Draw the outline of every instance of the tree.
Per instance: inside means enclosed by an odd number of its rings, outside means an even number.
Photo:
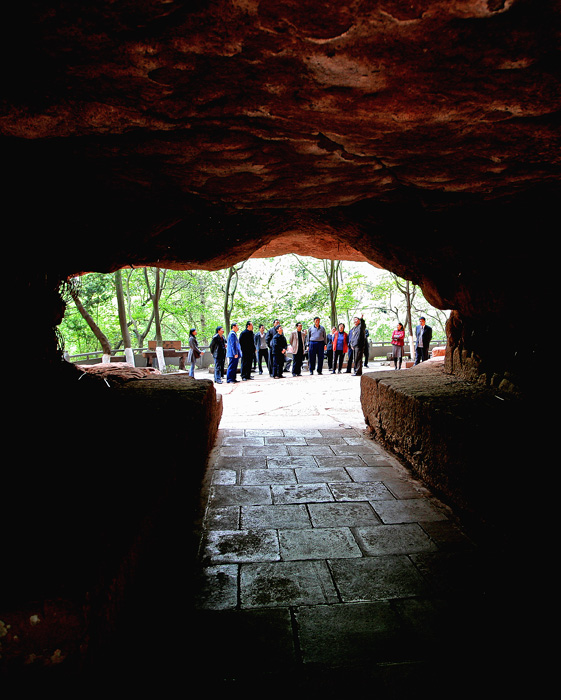
[[[234,300],[239,280],[238,272],[242,269],[246,261],[242,261],[237,267],[235,265],[228,268],[225,286],[223,289],[224,295],[224,300],[223,305],[225,328],[227,333],[229,330],[232,316],[232,312],[234,305]]]
[[[329,310],[331,327],[336,326],[338,322],[337,305],[337,297],[339,289],[340,277],[342,280],[342,262],[331,260],[321,260],[326,282],[315,273],[310,265],[303,262],[300,257],[293,254],[293,258],[296,259],[300,266],[306,270],[324,289],[329,303]]]
[[[126,361],[134,365],[135,363],[131,345],[131,341],[127,318],[123,286],[121,270],[117,270],[114,274],[115,280],[115,286],[119,320],[124,347]]]
[[[153,268],[155,279],[153,291],[148,274],[148,268],[144,268],[144,276],[149,295],[153,305],[155,325],[156,355],[159,369],[164,370],[165,366],[165,362],[162,344],[161,321],[159,305],[166,276],[167,270],[163,270],[162,274],[160,274],[160,268]]]
[[[110,362],[111,352],[112,352],[111,345],[107,337],[98,326],[83,304],[78,294],[77,283],[73,280],[69,287],[69,292],[78,310],[100,343],[103,351],[103,362],[106,363]]]

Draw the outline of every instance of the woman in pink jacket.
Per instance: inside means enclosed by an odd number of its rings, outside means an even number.
[[[337,369],[337,363],[339,366],[338,373],[341,373],[342,369],[344,355],[348,352],[348,334],[344,331],[345,325],[340,323],[337,330],[333,335],[333,359],[332,372],[334,375]]]
[[[391,343],[393,347],[393,355],[394,369],[401,369],[404,347],[404,342],[405,334],[403,325],[398,322],[397,327],[393,332],[392,335]]]

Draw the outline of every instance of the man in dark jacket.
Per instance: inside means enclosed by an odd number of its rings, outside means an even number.
[[[424,317],[420,317],[419,323],[416,327],[416,347],[415,365],[428,360],[430,343],[432,339],[432,328],[426,324],[426,321]]]
[[[214,359],[214,381],[219,384],[221,384],[224,373],[224,366],[226,355],[226,341],[224,337],[224,328],[220,326],[216,328],[216,333],[211,340],[210,349]]]
[[[242,381],[246,381],[252,379],[251,374],[253,359],[255,352],[253,325],[251,321],[247,321],[245,329],[239,336],[239,341],[242,355],[241,358],[241,377]]]
[[[280,325],[280,321],[276,318],[273,322],[273,326],[267,331],[266,336],[266,343],[270,350],[271,344],[273,339],[276,335],[278,326]],[[272,354],[273,353],[269,352],[268,363],[269,373],[272,377],[273,373],[272,358]]]
[[[363,318],[354,317],[354,324],[349,333],[349,345],[352,349],[353,357],[353,376],[360,376],[362,373],[362,368],[365,338],[365,322]]]
[[[279,325],[277,328],[277,332],[271,342],[271,351],[273,367],[273,378],[284,378],[283,373],[286,356],[287,346],[288,345],[286,337],[284,336],[282,327]]]

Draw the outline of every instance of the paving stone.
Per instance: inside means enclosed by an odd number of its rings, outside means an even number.
[[[318,429],[313,429],[299,428],[297,429],[285,429],[284,432],[285,436],[290,437],[299,437],[310,438],[317,437],[315,438],[323,437]]]
[[[359,525],[376,524],[380,524],[381,521],[371,506],[369,502],[359,502],[357,503],[348,502],[344,503],[309,503],[308,508],[312,521],[314,527],[355,527]]]
[[[207,509],[204,521],[204,528],[212,530],[224,530],[239,529],[240,525],[240,507],[236,505],[230,505],[232,506],[218,507],[211,507]]]
[[[317,462],[313,455],[303,456],[294,456],[290,455],[282,457],[270,456],[267,459],[267,463],[269,467],[287,468],[291,468],[307,466],[317,466]]]
[[[263,528],[268,529],[291,528],[299,528],[312,527],[306,506],[302,504],[294,504],[292,505],[250,506],[243,506],[241,509],[241,527],[245,529],[250,529]]]
[[[261,456],[255,456],[251,457],[245,456],[220,456],[216,459],[210,462],[215,469],[218,468],[239,469],[244,468],[266,468],[267,464],[266,454]]]
[[[329,445],[307,445],[305,446],[288,446],[287,449],[289,454],[293,456],[297,456],[316,455],[326,456],[333,455],[333,451]]]
[[[327,559],[331,557],[340,558],[361,557],[362,553],[355,540],[350,529],[345,527],[323,528],[299,530],[279,530],[280,551],[283,560]]]
[[[279,444],[294,445],[306,445],[307,443],[305,437],[293,437],[280,436],[276,437],[268,437],[264,438],[265,442],[265,445],[275,445]]]
[[[332,450],[335,455],[365,454],[378,454],[376,448],[372,446],[367,443],[356,445],[334,445]]]
[[[267,486],[232,486],[216,485],[211,487],[210,492],[210,500],[213,506],[217,507],[228,505],[255,505],[272,504],[271,488]]]
[[[391,500],[395,500],[393,496],[384,485],[382,482],[366,483],[330,484],[330,488],[336,501],[375,501],[387,499]]]
[[[299,483],[334,482],[350,482],[351,480],[345,469],[333,467],[334,468],[308,468],[304,467],[295,469],[296,476]]]
[[[283,436],[284,434],[282,429],[245,429],[245,435],[248,437],[262,437]]]
[[[320,434],[324,437],[360,437],[360,434],[353,428],[341,428],[339,429],[319,429]]]
[[[354,482],[376,482],[381,481],[385,484],[388,479],[395,479],[395,471],[390,467],[368,467],[365,465],[358,467],[347,467],[346,470]]]
[[[394,467],[391,461],[386,457],[377,453],[372,452],[368,453],[363,452],[359,455],[361,460],[368,466],[377,467]]]
[[[306,444],[313,445],[319,444],[332,445],[342,445],[346,444],[343,438],[331,437],[325,437],[309,437],[305,439]]]
[[[289,483],[298,483],[294,471],[290,469],[268,468],[266,469],[250,469],[242,470],[240,476],[241,476],[240,483],[244,485],[251,485]]]
[[[403,653],[403,628],[401,619],[387,601],[331,605],[303,606],[296,609],[299,644],[304,664],[318,664],[330,666],[354,668],[365,665],[371,667],[378,664],[401,660]]]
[[[345,468],[352,467],[366,467],[365,463],[361,459],[359,455],[354,455],[336,456],[332,455],[328,456],[319,455],[315,458],[319,467],[341,467]]]
[[[424,499],[403,499],[374,504],[374,508],[381,518],[384,523],[400,523],[424,521],[447,520],[447,516],[444,512],[437,508],[430,502]]]
[[[224,610],[236,608],[238,601],[238,564],[224,564],[204,568],[198,578],[197,594],[195,602],[195,608],[217,610]]]
[[[405,524],[356,527],[355,534],[363,550],[367,556],[377,556],[391,554],[408,554],[417,552],[436,551],[437,547],[422,528],[416,523],[407,523]]]
[[[427,593],[428,587],[426,582],[406,555],[400,556],[381,556],[350,560],[336,559],[329,562],[337,588],[344,602],[372,601],[423,595]]]
[[[453,523],[449,521],[437,520],[439,521],[420,521],[420,525],[437,545],[440,551],[466,551],[475,549],[475,545],[469,537],[457,526]]]
[[[237,483],[237,477],[238,473],[234,470],[229,470],[224,469],[220,470],[214,470],[212,474],[212,483],[215,484],[229,485],[233,485]]]
[[[288,448],[284,445],[268,445],[264,446],[246,446],[242,448],[244,456],[266,455],[274,454],[275,457],[289,454],[288,449],[297,449],[297,447],[291,448],[293,447]]]
[[[211,531],[206,533],[203,539],[202,555],[204,563],[236,563],[266,561],[276,561],[280,560],[277,530],[254,529],[256,530]]]
[[[273,503],[278,504],[300,503],[334,501],[333,496],[326,484],[298,484],[283,486],[279,485],[271,487]]]
[[[420,490],[414,483],[397,478],[392,478],[384,480],[385,485],[398,500],[420,499],[426,496],[428,492]]]
[[[221,457],[243,457],[243,450],[242,446],[225,446],[219,448],[219,453]]]
[[[227,437],[222,440],[222,446],[238,447],[243,446],[261,446],[265,445],[265,438],[261,437],[255,437],[235,436],[233,437]]]
[[[288,562],[282,561],[273,563],[245,564],[241,566],[240,575],[240,602],[242,608],[253,607],[259,607],[308,605],[340,602],[330,572],[326,563],[322,561],[306,561]]]
[[[344,443],[354,446],[364,446],[373,451],[381,454],[381,452],[377,445],[371,440],[366,439],[363,437],[344,437]]]

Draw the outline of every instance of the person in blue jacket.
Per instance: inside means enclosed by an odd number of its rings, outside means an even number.
[[[227,383],[237,383],[236,375],[238,363],[241,356],[241,350],[237,334],[239,328],[237,323],[231,323],[231,331],[228,337],[227,344],[228,370],[227,368]]]

